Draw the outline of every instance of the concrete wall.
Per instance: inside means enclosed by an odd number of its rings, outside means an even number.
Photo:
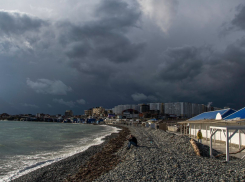
[[[168,126],[168,130],[170,131],[177,132],[177,129],[179,129],[175,126]]]

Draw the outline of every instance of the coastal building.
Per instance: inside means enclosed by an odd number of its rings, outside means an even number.
[[[132,104],[131,109],[138,110],[136,111],[140,112],[140,105],[133,105]]]
[[[173,103],[165,103],[164,106],[164,113],[170,115],[176,115],[177,117],[184,118],[190,118],[192,115],[192,105],[191,103],[183,102],[175,102]]]
[[[209,139],[211,135],[210,130],[211,132],[210,127],[213,127],[224,128],[218,131],[214,131],[216,132],[213,138],[216,142],[222,142],[226,141],[226,137],[225,128],[227,127],[234,127],[245,126],[245,108],[243,108],[237,112],[233,109],[227,108],[228,109],[217,110],[215,111],[205,112],[187,120],[186,121],[178,122],[181,126],[181,130],[183,134],[189,135],[191,137],[196,138],[196,137],[198,130],[201,130],[203,138],[207,140],[208,139]],[[232,135],[235,130],[235,129],[229,131],[228,136],[234,136],[230,139],[230,143],[235,144],[240,146],[243,145],[245,146],[245,141],[244,134],[243,135],[241,131],[237,132]]]
[[[195,116],[201,113],[206,112],[207,112],[208,109],[206,105],[202,104],[193,103],[183,102],[175,102],[171,103],[164,103],[164,114],[167,115],[175,115],[180,118],[190,118]],[[214,108],[214,107],[209,107],[210,110],[214,110]],[[217,108],[215,108],[215,109],[219,109]]]
[[[113,114],[113,110],[111,109],[105,109],[107,116],[109,114]]]
[[[136,110],[140,113],[148,113],[147,117],[148,116],[150,117],[152,116],[157,117],[160,115],[164,115],[169,117],[173,117],[185,119],[193,117],[201,113],[206,112],[209,110],[218,110],[219,108],[211,106],[211,102],[210,101],[208,108],[206,105],[202,104],[193,103],[185,102],[174,102],[170,103],[152,103],[133,105],[120,105],[116,106],[112,109],[114,114],[118,115],[122,115],[123,110],[132,109]]]
[[[224,120],[228,122],[228,121],[239,120],[244,120],[245,118],[245,107],[241,109],[235,112],[234,112],[231,114],[225,117],[224,116]]]
[[[140,111],[141,113],[145,113],[150,111],[150,106],[147,104],[140,104]]]
[[[10,117],[10,115],[6,113],[2,113],[0,116],[1,119],[6,119]]]
[[[148,103],[149,106],[151,111],[159,111],[159,114],[164,114],[164,103]]]
[[[36,116],[38,118],[44,118],[45,116],[45,114],[43,113],[37,113]]]
[[[72,110],[66,110],[65,115],[65,117],[72,117],[73,115],[73,114]]]
[[[84,111],[85,116],[92,116],[92,107],[91,109],[85,110]]]
[[[112,109],[114,113],[118,115],[118,114],[121,115],[124,110],[129,109],[133,109],[138,111],[139,113],[140,109],[140,105],[130,105],[126,104],[128,105],[120,105],[116,106]]]
[[[122,114],[122,118],[131,119],[135,118],[139,118],[139,112],[137,110],[131,109],[127,109],[123,111]]]
[[[123,110],[123,105],[119,105],[117,106],[116,106],[112,109],[115,114],[121,114]]]
[[[101,107],[96,107],[92,109],[92,115],[95,116],[99,116],[103,114],[104,114],[105,110],[104,108],[100,106]]]

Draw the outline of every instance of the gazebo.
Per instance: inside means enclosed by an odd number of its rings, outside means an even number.
[[[239,149],[241,146],[241,137],[240,132],[243,132],[245,135],[245,126],[240,126],[236,125],[238,126],[210,126],[210,157],[212,157],[212,138],[215,134],[218,131],[222,131],[226,138],[226,160],[228,163],[229,159],[229,141],[238,131],[239,133]],[[231,135],[229,135],[229,132],[231,132]]]

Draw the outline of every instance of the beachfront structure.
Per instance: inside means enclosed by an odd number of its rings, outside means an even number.
[[[226,143],[226,160],[228,163],[229,159],[229,143],[233,137],[237,134],[239,138],[239,150],[241,147],[241,131],[243,135],[244,133],[245,135],[245,125],[241,126],[210,126],[210,135],[211,133],[209,140],[210,138],[210,157],[213,157],[212,152],[212,143],[213,137],[218,131],[222,131],[223,132],[226,139],[225,141]],[[245,156],[241,157],[244,158]],[[238,135],[237,133],[238,131]]]
[[[235,110],[228,108],[230,109],[225,109],[216,111],[206,112],[190,119],[186,121],[180,122],[177,123],[181,124],[181,131],[183,131],[183,134],[189,135],[191,137],[196,138],[196,137],[198,130],[201,130],[203,138],[207,140],[209,139],[211,135],[211,131],[210,127],[234,127],[245,126],[245,108],[242,109],[236,112],[235,111]],[[239,145],[240,148],[242,144],[243,145],[245,146],[245,136],[240,131],[236,133],[235,133],[229,142],[233,144]],[[227,139],[225,134],[224,136],[224,130],[218,130],[213,137],[213,140],[220,142],[225,142]],[[234,129],[230,129],[228,135],[230,136],[235,131]],[[238,119],[241,118],[243,119]]]
[[[235,112],[231,114],[226,117],[224,117],[224,120],[228,121],[231,120],[240,120],[245,119],[245,107],[241,109],[236,112]]]
[[[208,119],[210,120],[219,119],[217,118],[216,117],[218,113],[221,115],[221,119],[222,119],[234,113],[235,111],[236,113],[236,110],[228,108],[224,109],[214,111],[206,112],[205,112],[198,115],[189,119],[189,121],[203,120]]]

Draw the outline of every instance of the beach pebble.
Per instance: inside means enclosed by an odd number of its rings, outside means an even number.
[[[140,146],[136,148],[132,146],[130,150],[125,150],[127,143],[115,154],[125,159],[123,162],[119,163],[117,167],[93,181],[101,182],[102,181],[109,181],[113,178],[114,181],[244,181],[245,167],[245,160],[238,159],[233,157],[229,163],[224,163],[226,157],[215,159],[217,158],[209,158],[209,147],[198,143],[198,146],[201,152],[201,157],[196,155],[189,141],[189,137],[175,134],[153,129],[140,127],[129,127],[131,132],[137,139]],[[212,154],[216,155],[220,153],[214,150]],[[127,171],[126,176],[128,176],[127,180],[125,180],[125,171]]]

